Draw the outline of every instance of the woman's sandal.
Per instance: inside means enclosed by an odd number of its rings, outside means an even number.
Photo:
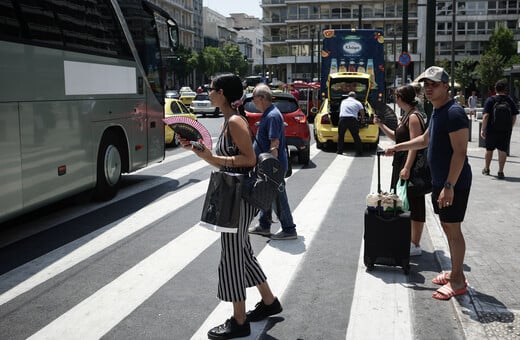
[[[445,284],[449,283],[449,272],[445,272],[438,274],[431,282],[437,285],[447,285]],[[467,288],[467,281],[466,279],[464,283]]]
[[[443,285],[443,286],[436,290],[436,292],[431,296],[434,298],[440,300],[448,300],[452,297],[462,295],[467,293],[467,288],[466,286],[460,289],[455,290],[451,287],[448,285]]]

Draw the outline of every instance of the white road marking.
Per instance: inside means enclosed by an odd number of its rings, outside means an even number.
[[[407,279],[400,267],[390,270],[376,270],[370,274],[366,272],[363,257],[364,250],[362,241],[355,286],[346,338],[350,340],[365,339],[395,339],[404,340],[413,338],[410,311],[409,295],[410,291],[408,287]],[[381,187],[384,192],[390,187],[392,157],[381,156]],[[372,183],[372,192],[377,192],[377,159],[374,163]]]
[[[173,277],[215,241],[221,236],[198,226],[194,226],[183,234],[170,242],[120,276],[31,336],[30,339],[53,339],[57,338],[76,339],[97,339],[110,330],[161,287],[167,281]],[[157,211],[163,211],[168,214],[171,210],[172,202],[181,202],[185,204],[204,194],[209,180],[206,180],[190,187],[190,195],[180,192],[145,207],[98,237],[51,265],[0,297],[6,296],[4,303],[91,256],[110,245],[138,230],[143,228],[164,215],[157,216]],[[182,200],[178,197],[171,198],[178,194],[183,195]],[[108,235],[113,230],[119,231],[113,235]],[[294,169],[295,174],[300,169]],[[120,230],[124,223],[124,230]],[[177,209],[182,206],[176,205]]]
[[[281,298],[294,275],[313,239],[327,213],[329,207],[340,186],[338,185],[344,178],[354,158],[339,155],[327,168],[293,213],[299,237],[298,241],[270,241],[269,245],[257,257],[267,277],[268,282],[274,294]],[[222,323],[232,315],[232,303],[221,302],[208,317],[191,339],[195,340],[202,339],[207,339],[207,331],[213,327]],[[245,339],[256,339],[262,332],[268,321],[251,323],[251,335]],[[247,309],[251,309],[260,298],[257,289],[248,290]]]
[[[219,234],[200,227],[194,226],[118,277],[40,330],[27,339],[99,339],[122,320],[199,255],[203,251],[219,238]]]
[[[97,231],[76,240],[0,276],[0,291],[5,293],[0,294],[0,306],[70,268],[84,260],[147,226],[171,212],[173,206],[178,209],[205,194],[209,180],[204,180],[179,191],[156,202],[150,204],[130,215],[108,225]],[[164,176],[168,178],[179,178],[208,165],[203,161],[197,161],[185,167],[176,170]]]

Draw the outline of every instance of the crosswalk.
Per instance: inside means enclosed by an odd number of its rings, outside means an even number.
[[[218,249],[219,234],[196,226],[197,216],[193,216],[189,227],[142,258],[129,265],[107,282],[93,284],[94,288],[84,289],[85,282],[81,282],[82,298],[70,298],[70,305],[62,311],[36,316],[17,315],[17,305],[29,311],[38,311],[37,307],[26,307],[52,289],[56,289],[55,294],[61,294],[58,288],[76,267],[90,268],[96,264],[88,261],[101,258],[112,249],[122,249],[127,241],[145,234],[149,227],[168,221],[171,215],[185,208],[200,212],[200,206],[194,207],[203,197],[207,188],[210,169],[205,162],[190,157],[190,152],[180,151],[161,164],[165,166],[178,162],[187,164],[149,180],[127,188],[118,196],[118,200],[130,199],[140,191],[163,185],[168,181],[185,179],[197,173],[203,178],[143,206],[139,210],[0,276],[0,339],[85,339],[118,338],[113,331],[129,318],[187,270],[208,253]],[[362,192],[376,189],[375,157],[358,158],[347,156],[325,155],[313,145],[310,159],[316,164],[315,181],[308,184],[297,204],[292,206],[300,242],[284,241],[269,241],[256,255],[267,275],[270,286],[282,302],[292,296],[291,287],[305,266],[307,252],[315,245],[315,236],[322,231],[334,210],[341,206],[342,199],[360,199],[346,195],[341,184],[352,172],[362,178],[368,173],[367,186],[356,189]],[[355,288],[350,306],[346,306],[343,334],[333,337],[348,339],[413,339],[406,277],[400,271],[385,271],[376,276],[366,274],[362,259],[362,242],[359,229],[350,242],[359,250],[359,257],[351,260],[357,264],[354,274]],[[232,314],[230,303],[218,303],[205,311],[196,310],[198,324],[187,326],[179,335],[163,333],[159,330],[144,338],[185,339],[206,339],[207,330],[222,322]],[[252,333],[249,339],[260,339],[270,325],[267,321],[252,323]],[[24,320],[39,320],[32,325],[26,325],[26,332],[17,332],[7,329],[21,327],[10,322]],[[260,298],[255,288],[248,291],[247,309],[251,309]],[[382,158],[383,180],[389,177],[391,159]],[[287,185],[298,178],[301,167],[295,167]],[[146,331],[129,329],[126,334],[146,334]],[[327,159],[326,167],[321,165],[318,160]],[[368,164],[368,168],[360,168],[359,162]],[[182,311],[191,306],[176,307]],[[374,318],[384,321],[373,324]],[[168,325],[169,329],[175,329],[177,325]],[[356,223],[360,224],[361,218],[357,216]],[[208,288],[216,286],[215,280]],[[64,294],[75,294],[67,290]],[[351,185],[363,185],[359,182]],[[164,168],[159,165],[154,169]]]

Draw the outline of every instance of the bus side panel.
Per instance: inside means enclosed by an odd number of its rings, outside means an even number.
[[[95,154],[94,161],[97,161],[97,153],[103,136],[109,129],[116,133],[116,130],[121,137],[120,142],[122,147],[126,145],[129,157],[129,173],[149,165],[147,147],[148,140],[146,104],[143,98],[128,98],[126,99],[116,99],[96,100],[95,107],[92,108],[91,117],[93,117],[92,124],[93,139],[96,143],[93,150]],[[96,163],[92,164],[94,173],[96,169]],[[110,120],[110,125],[107,127],[107,120]]]
[[[18,111],[18,105],[15,103],[5,103],[0,105],[0,158],[2,163],[2,167],[0,179],[0,206],[2,207],[0,217],[0,221],[4,220],[10,214],[22,208],[21,179],[21,173],[20,139],[20,135]]]
[[[20,109],[22,142],[21,146],[22,158],[23,193],[24,207],[32,207],[46,203],[93,186],[95,182],[91,164],[94,157],[93,152],[91,131],[89,121],[89,115],[95,104],[95,101],[70,102],[64,101],[36,102],[20,102]]]
[[[147,120],[148,144],[148,164],[163,161],[165,153],[164,143],[164,124],[162,120],[164,117],[164,106],[160,104],[151,90],[147,90]]]

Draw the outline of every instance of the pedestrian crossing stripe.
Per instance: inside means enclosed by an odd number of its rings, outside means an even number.
[[[106,334],[202,252],[219,238],[219,234],[194,226],[164,246],[32,335],[30,339],[60,338],[75,339],[97,339]],[[355,158],[346,156],[337,156],[309,192],[294,210],[294,216],[302,242],[273,241],[257,256],[265,271],[274,293],[282,297],[305,255],[305,249],[310,247],[330,204],[330,200],[324,199],[336,194],[339,187],[337,183],[342,181]],[[207,180],[190,186],[147,206],[128,217],[106,227],[94,238],[90,235],[91,240],[78,249],[76,244],[65,250],[64,246],[58,260],[31,277],[29,273],[36,263],[51,263],[41,258],[27,264],[23,274],[13,280],[15,270],[1,277],[10,279],[11,289],[1,289],[0,306],[26,292],[126,237],[147,226],[171,211],[171,207],[190,203],[204,194],[207,187]],[[381,290],[382,300],[369,303],[365,300],[353,301],[350,320],[345,320],[349,325],[346,337],[350,339],[363,327],[353,316],[361,316],[387,302],[393,293],[385,293]],[[231,315],[231,303],[220,303],[191,339],[205,338],[208,329],[222,322]],[[378,335],[393,338],[408,339],[407,333],[402,330],[410,324],[405,315],[398,322],[406,322],[393,330],[399,332],[391,336],[388,329],[379,329]],[[179,178],[206,166],[205,162],[197,162],[168,174],[168,178]],[[382,285],[378,290],[390,289],[408,293],[402,285],[402,273],[392,285]],[[356,283],[355,297],[374,293],[368,290],[366,282],[361,284]],[[263,333],[266,322],[252,323],[252,338]],[[366,274],[360,257],[358,277],[380,281],[380,277]],[[255,288],[248,292],[248,309],[260,299]],[[373,315],[365,320],[370,322],[369,328],[376,329],[370,320],[374,320]],[[311,159],[319,152],[316,148],[312,148]],[[401,303],[398,307],[400,314],[405,305]],[[5,280],[0,280],[0,285],[5,286]],[[294,175],[300,168],[294,167]],[[393,318],[384,317],[391,323]],[[281,255],[285,261],[279,261]],[[30,277],[24,281],[18,279]]]

